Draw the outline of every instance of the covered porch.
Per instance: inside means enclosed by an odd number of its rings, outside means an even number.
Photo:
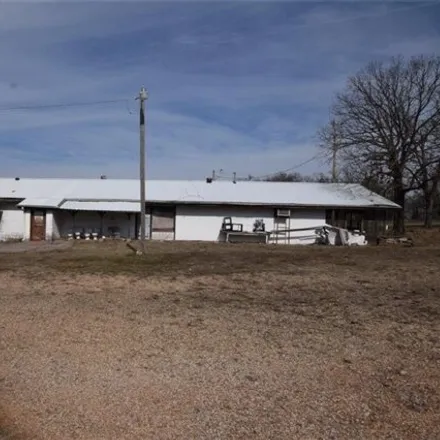
[[[139,203],[122,201],[92,201],[70,200],[62,203],[58,209],[52,211],[52,224],[47,226],[52,227],[51,235],[54,239],[65,238],[83,238],[87,239],[107,237],[122,238],[136,238],[138,233],[139,215]]]
[[[46,227],[53,229],[48,234],[55,239],[64,238],[96,239],[101,238],[114,238],[137,239],[140,235],[140,212],[139,202],[91,201],[64,201],[57,210],[53,210],[49,216],[53,218]],[[146,239],[172,240],[175,238],[175,206],[146,206]]]
[[[53,211],[53,226],[52,235],[53,239],[66,238],[79,238],[83,239],[102,238],[127,238],[134,239],[138,237],[139,214],[131,212],[84,211],[66,210]]]
[[[395,210],[397,209],[375,208],[366,209],[356,208],[351,209],[343,208],[326,209],[326,223],[336,227],[343,228],[352,231],[354,230],[365,231],[368,241],[374,241],[379,236],[385,234],[392,227]]]

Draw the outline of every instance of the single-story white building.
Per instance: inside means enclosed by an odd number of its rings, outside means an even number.
[[[380,233],[392,215],[392,210],[401,209],[398,205],[356,184],[294,183],[290,182],[214,181],[200,181],[156,180],[146,182],[147,236],[152,239],[217,241],[223,239],[224,222],[234,224],[230,228],[252,233],[256,220],[263,220],[265,231],[274,231],[270,236],[270,241],[278,243],[301,243],[305,234],[283,233],[283,230],[312,227],[328,223],[351,229],[361,228],[369,230],[369,234]],[[118,236],[128,238],[138,238],[140,226],[140,187],[138,179],[56,179],[0,178],[0,240],[50,240],[64,238],[76,232],[105,236]]]

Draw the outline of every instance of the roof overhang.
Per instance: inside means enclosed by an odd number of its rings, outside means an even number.
[[[284,203],[256,203],[236,202],[232,201],[228,202],[202,201],[192,201],[180,200],[176,201],[168,200],[170,201],[158,200],[147,200],[145,204],[150,205],[160,204],[165,205],[196,205],[219,206],[249,206],[273,208],[277,208],[281,207],[290,208],[319,209],[401,209],[400,206],[392,202],[389,204],[348,204],[344,203],[338,204],[306,204]],[[136,203],[140,203],[138,200]]]
[[[65,200],[59,207],[59,209],[77,211],[87,211],[110,212],[124,212],[128,213],[133,212],[140,212],[140,203],[132,201],[85,201]]]
[[[87,199],[73,200],[33,198],[35,199],[25,199],[17,205],[23,207],[33,207],[80,211],[124,212],[140,212],[140,201],[127,199],[123,200],[109,200]],[[283,207],[287,208],[318,209],[401,209],[400,206],[392,202],[388,204],[346,204],[305,204],[283,203],[248,203],[229,201],[231,202],[201,201],[177,200],[146,200],[147,206],[154,205],[175,205],[220,206],[231,206],[277,208]]]
[[[58,208],[61,202],[62,204],[62,199],[44,198],[29,198],[22,200],[17,206],[22,207],[26,207],[51,208]]]

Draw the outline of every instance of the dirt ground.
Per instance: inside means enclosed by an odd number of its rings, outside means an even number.
[[[440,244],[431,246],[346,248],[167,243],[150,243],[145,257],[134,256],[122,243],[75,243],[71,249],[0,254],[0,439],[22,440],[35,439],[111,439],[440,439]]]

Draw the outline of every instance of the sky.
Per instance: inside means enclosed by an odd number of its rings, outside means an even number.
[[[147,177],[155,179],[203,179],[215,170],[226,179],[236,172],[238,177],[260,176],[291,168],[302,173],[327,172],[328,165],[322,160],[307,161],[318,153],[316,130],[329,119],[329,108],[337,91],[343,89],[346,79],[372,60],[386,60],[395,55],[437,54],[440,49],[440,2],[353,1],[337,2],[259,1],[237,0],[233,2],[195,1],[147,1],[43,2],[36,0],[25,2],[0,1],[0,177],[82,177],[137,178],[139,174],[139,102],[134,99],[143,84],[148,90],[147,112]],[[79,106],[71,105],[109,101],[118,102]]]

